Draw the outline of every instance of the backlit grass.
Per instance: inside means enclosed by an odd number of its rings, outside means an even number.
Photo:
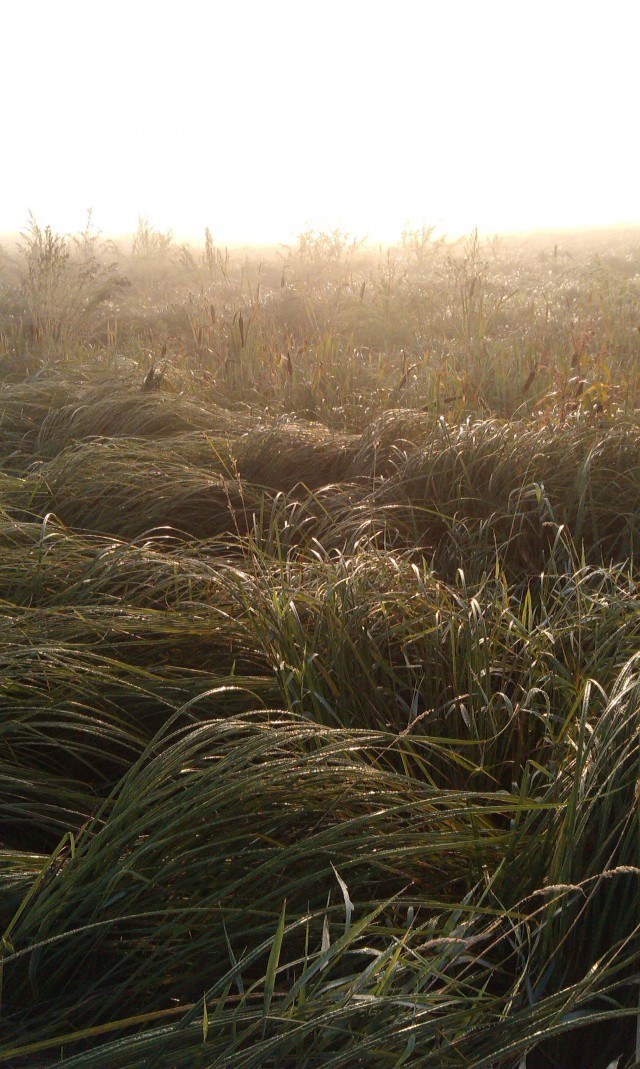
[[[3,373],[0,431],[0,923],[2,932],[0,1066],[63,1066],[69,1069],[400,1068],[547,1069],[638,1065],[640,676],[637,548],[640,535],[637,302],[640,254],[632,236],[595,254],[586,244],[532,249],[412,240],[380,257],[306,234],[298,247],[260,264],[215,250],[164,249],[162,265],[122,249],[108,288],[74,293],[74,271],[59,272],[56,301],[32,267],[28,303],[18,281],[26,263],[7,259],[0,300]]]

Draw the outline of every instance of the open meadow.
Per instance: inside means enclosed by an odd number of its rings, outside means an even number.
[[[143,220],[129,243],[106,241],[91,228],[67,238],[31,219],[18,245],[0,251],[0,792],[0,1068],[137,1069],[626,1069],[639,1065],[640,915],[640,231],[448,242],[429,229],[406,231],[394,248],[368,248],[338,231],[303,233],[295,246],[261,252],[219,249],[207,230],[202,247],[181,245]]]

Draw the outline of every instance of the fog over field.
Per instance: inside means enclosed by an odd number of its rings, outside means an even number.
[[[0,553],[0,1069],[55,1069],[638,1069],[640,973],[640,223],[636,56],[640,13],[627,3],[428,3],[218,4],[110,0],[109,6],[24,0],[1,13],[0,66],[5,154],[0,172]]]

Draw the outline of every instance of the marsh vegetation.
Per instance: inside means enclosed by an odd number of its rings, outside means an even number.
[[[0,255],[0,574],[2,1039],[0,1065],[95,1069],[496,1067],[627,1069],[638,1064],[640,651],[637,550],[640,537],[640,237],[632,233],[450,243],[429,231],[406,232],[395,248],[370,250],[340,233],[305,233],[291,249],[251,252],[181,246],[143,221],[128,247],[106,242],[92,229],[68,239],[31,220],[19,246]]]

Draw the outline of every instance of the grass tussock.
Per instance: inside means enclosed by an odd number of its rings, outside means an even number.
[[[638,1064],[640,676],[637,547],[640,535],[637,346],[637,249],[631,244],[591,260],[585,252],[446,244],[413,233],[379,262],[340,238],[308,235],[278,263],[237,265],[210,240],[198,255],[145,226],[114,268],[80,291],[70,247],[34,224],[14,264],[16,288],[0,292],[3,387],[0,421],[0,1066],[81,1069],[241,1069],[558,1068],[629,1069]]]

